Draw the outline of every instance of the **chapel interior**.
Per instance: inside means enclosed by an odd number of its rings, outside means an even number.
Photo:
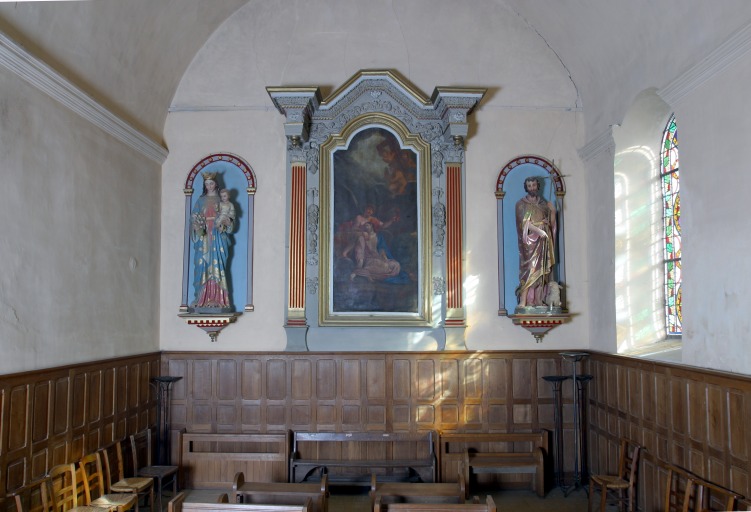
[[[150,430],[155,458],[180,466],[179,487],[231,487],[235,466],[206,473],[190,457],[194,446],[225,459],[272,439],[288,457],[296,432],[431,436],[436,455],[433,482],[457,482],[457,470],[471,465],[446,447],[464,435],[499,435],[482,446],[509,452],[526,449],[502,435],[545,435],[543,497],[532,474],[467,474],[474,494],[524,488],[536,500],[574,488],[601,506],[597,475],[618,473],[625,439],[639,447],[633,510],[665,511],[671,479],[685,477],[674,496],[694,485],[687,510],[719,510],[725,491],[738,511],[751,496],[751,308],[748,225],[743,194],[751,190],[751,174],[741,150],[751,139],[751,3],[746,0],[537,0],[146,0],[4,1],[0,2],[0,135],[3,237],[0,246],[0,496],[6,510],[17,510],[14,496],[45,480],[51,470]],[[543,196],[554,206],[550,280],[561,284],[556,306],[516,307],[522,235],[514,229],[514,202],[527,191],[523,166],[535,166]],[[361,164],[355,143],[371,135],[379,169],[399,155],[413,173],[405,177],[386,168],[382,199],[392,201],[392,209],[354,199],[370,187],[363,174],[343,183],[344,170]],[[665,196],[665,135],[672,122],[679,136],[680,196]],[[274,465],[243,465],[246,480],[289,482],[294,463],[284,457]],[[199,292],[194,280],[201,262],[216,270],[216,252],[225,258],[220,289]],[[195,222],[204,197],[213,195],[217,211],[211,242]],[[412,243],[411,259],[384,250],[378,232],[411,224],[388,241],[394,253]],[[203,293],[232,296],[228,307],[193,307]],[[384,456],[365,442],[342,459]],[[343,189],[359,209],[344,213]],[[409,450],[422,453],[422,439]]]

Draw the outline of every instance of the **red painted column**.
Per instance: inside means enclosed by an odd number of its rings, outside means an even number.
[[[462,166],[458,163],[451,163],[447,165],[446,174],[446,234],[447,243],[446,252],[447,276],[447,316],[445,322],[445,326],[463,326],[465,322],[463,307],[463,239],[462,206]]]
[[[289,281],[287,326],[300,326],[306,324],[305,313],[305,268],[306,264],[305,253],[306,225],[306,165],[302,163],[293,163],[291,171],[290,227],[289,254]]]

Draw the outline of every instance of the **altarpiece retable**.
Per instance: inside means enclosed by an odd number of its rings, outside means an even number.
[[[325,100],[317,87],[267,87],[276,108],[285,116],[288,232],[286,328],[288,350],[307,350],[319,340],[373,338],[381,333],[407,340],[433,340],[436,348],[464,349],[465,313],[463,297],[464,147],[469,130],[468,117],[485,94],[485,89],[437,87],[429,99],[394,71],[360,71]],[[376,326],[388,329],[367,329]]]

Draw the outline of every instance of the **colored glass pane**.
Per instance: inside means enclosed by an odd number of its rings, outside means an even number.
[[[665,281],[664,285],[665,301],[666,328],[669,335],[680,335],[682,331],[681,286],[681,249],[679,164],[677,126],[674,115],[671,117],[663,133],[660,177],[663,200],[664,237],[663,237]]]

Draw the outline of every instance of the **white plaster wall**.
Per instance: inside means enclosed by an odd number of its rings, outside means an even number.
[[[474,1],[472,10],[460,10],[449,0],[400,2],[380,0],[354,5],[329,0],[295,3],[295,9],[281,9],[283,2],[250,2],[220,27],[194,59],[175,96],[165,135],[171,153],[163,168],[161,348],[167,350],[283,350],[286,343],[283,321],[285,302],[285,200],[286,196],[284,118],[273,109],[265,87],[284,85],[319,85],[326,96],[362,68],[394,68],[429,96],[436,86],[488,87],[488,94],[473,117],[466,153],[466,230],[467,346],[471,349],[546,349],[584,347],[588,344],[586,272],[586,198],[581,166],[575,150],[584,140],[576,106],[576,91],[565,69],[546,43],[515,14],[493,1]],[[183,184],[190,169],[207,154],[226,150],[245,158],[255,170],[258,181],[256,200],[254,290],[255,313],[245,313],[236,324],[224,329],[215,345],[197,327],[188,327],[177,317],[180,301],[184,214]],[[574,321],[549,333],[542,345],[536,345],[530,333],[498,315],[496,215],[495,183],[500,169],[514,157],[532,153],[554,160],[567,177],[566,213],[568,304],[577,315]],[[406,342],[388,346],[392,349],[409,349]],[[343,340],[332,340],[331,348],[341,349]],[[357,351],[360,345],[348,341],[347,346]]]
[[[751,323],[748,313],[751,308],[751,297],[747,292],[751,279],[747,271],[750,248],[744,194],[751,183],[740,149],[751,136],[751,109],[745,86],[751,78],[751,55],[747,52],[721,70],[702,76],[706,81],[694,87],[671,107],[678,120],[681,179],[683,295],[683,349],[680,358],[687,365],[747,374],[751,374],[748,342]],[[597,239],[601,234],[604,242],[613,243],[612,211],[613,181],[612,156],[605,152],[587,164],[590,175],[590,211],[588,222],[590,234],[590,269],[591,349],[615,352],[616,344],[612,281],[614,273],[613,253],[601,249]],[[616,121],[626,114],[612,111],[601,114]],[[599,223],[599,218],[606,218],[611,224]],[[642,90],[655,84],[646,81]]]
[[[476,115],[477,129],[467,146],[466,165],[466,241],[465,292],[467,311],[467,347],[475,350],[586,348],[588,326],[586,278],[586,231],[584,227],[586,220],[586,186],[579,159],[575,150],[579,128],[579,115],[571,112],[545,111],[513,111],[482,107]],[[536,344],[534,338],[525,330],[512,324],[510,318],[498,316],[498,289],[495,186],[500,170],[515,157],[526,154],[539,155],[555,161],[556,165],[565,177],[566,193],[564,200],[567,296],[569,309],[574,315],[572,321],[554,329],[545,336],[542,344]],[[506,304],[506,310],[513,311],[515,304]]]
[[[160,143],[165,120],[165,106],[170,100],[181,77],[192,58],[215,28],[246,0],[127,0],[98,0],[92,1],[0,2],[0,28],[19,43],[33,49],[33,53],[79,85],[84,85],[89,95]]]
[[[285,154],[286,141],[279,116],[275,109],[253,111],[181,113],[170,113],[166,124],[165,137],[171,153],[162,169],[162,252],[160,324],[162,350],[236,350],[241,351],[284,350],[286,342],[283,326],[286,296],[284,283],[286,272],[285,202],[286,198]],[[218,152],[228,152],[242,157],[255,171],[257,191],[255,197],[254,285],[253,294],[254,312],[244,313],[236,323],[223,330],[214,345],[208,335],[197,327],[187,325],[178,315],[181,304],[185,200],[183,189],[189,171],[207,155]],[[190,282],[190,297],[194,293]]]
[[[662,193],[659,180],[663,132],[672,110],[651,88],[638,95],[625,117],[621,126],[612,128],[615,145],[615,212],[615,285],[617,350],[623,352],[666,339],[665,314],[665,297],[660,280],[654,276],[664,276],[664,256],[662,239],[664,232]],[[679,151],[682,121],[678,119]]]
[[[252,0],[229,18],[209,39],[188,68],[173,99],[173,106],[232,106],[257,108],[271,105],[264,87],[284,85],[320,85],[325,97],[361,69],[395,69],[429,96],[436,86],[461,86],[486,87],[491,90],[482,104],[515,108],[536,108],[567,109],[576,105],[576,89],[560,60],[539,34],[504,5],[492,0],[473,0],[471,9],[460,9],[454,0],[378,0],[347,2],[336,0]]]
[[[589,134],[588,139],[594,138],[614,124],[619,124],[638,93],[650,87],[662,87],[705,57],[739,30],[746,30],[751,19],[751,2],[744,0],[724,0],[720,2],[708,2],[704,0],[631,0],[626,2],[595,0],[579,0],[572,2],[513,0],[499,0],[507,4],[535,28],[562,59],[576,83],[586,115],[584,126]]]
[[[3,270],[0,274],[0,328],[3,356],[0,360],[0,374],[10,373],[157,350],[158,265],[159,257],[159,166],[141,156],[2,68],[0,74],[0,156],[3,193],[0,208],[3,230],[0,252]]]
[[[586,161],[586,204],[587,212],[585,224],[587,247],[579,248],[586,256],[586,270],[583,275],[583,284],[587,290],[587,310],[589,314],[589,324],[588,341],[590,348],[610,353],[615,352],[615,298],[613,282],[614,273],[613,172],[613,149],[609,148]]]
[[[748,97],[748,85],[751,81],[751,53],[747,53],[741,59],[694,90],[674,105],[680,138],[683,260],[683,301],[684,335],[683,362],[692,365],[751,374],[751,353],[748,348],[751,329],[751,273],[749,269],[749,254],[751,250],[751,231],[749,227],[747,191],[751,190],[751,174],[743,152],[751,138],[751,104]]]

